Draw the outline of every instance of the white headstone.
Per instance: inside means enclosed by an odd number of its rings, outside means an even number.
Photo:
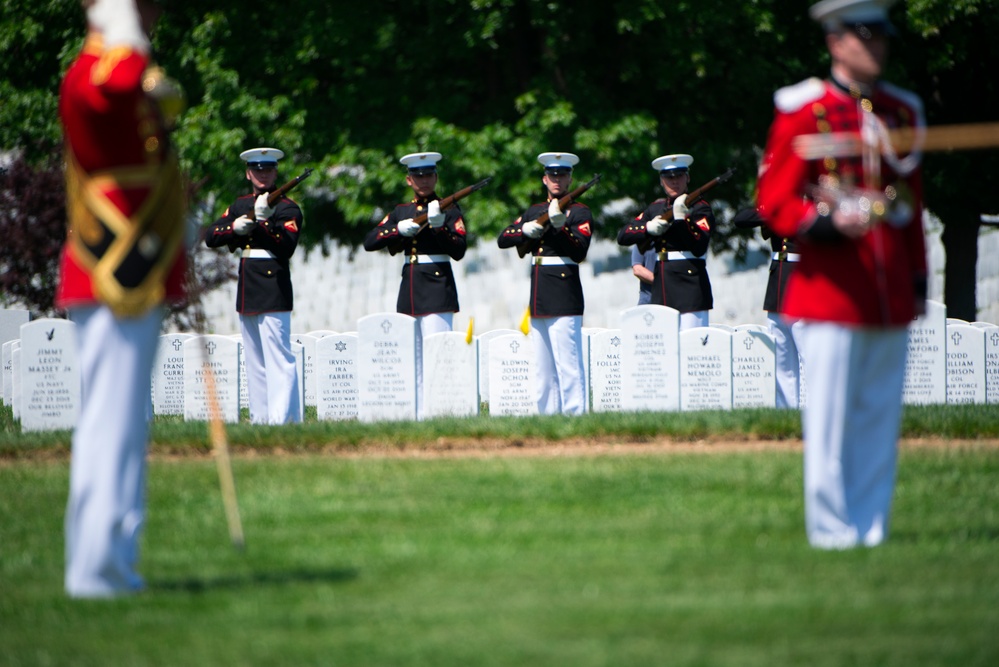
[[[618,412],[622,410],[622,382],[621,371],[622,343],[621,330],[607,330],[589,334],[589,354],[588,361],[592,402],[591,411],[596,412]]]
[[[316,344],[317,416],[318,420],[335,421],[354,420],[358,418],[358,400],[359,392],[357,368],[358,338],[356,334],[333,334],[320,338]]]
[[[480,402],[478,388],[478,342],[473,338],[470,343],[466,343],[466,334],[457,332],[443,332],[429,336],[423,339],[424,359],[424,370],[423,389],[427,417],[446,416],[473,416],[479,413]]]
[[[315,345],[319,337],[309,334],[292,334],[291,341],[302,346],[304,355],[304,363],[302,372],[304,396],[303,406],[309,406],[314,407],[317,405],[316,394],[315,357]]]
[[[489,343],[489,412],[491,416],[533,415],[538,413],[535,390],[533,339],[517,332],[492,338]]]
[[[946,387],[947,374],[946,357],[946,307],[941,302],[927,301],[925,314],[909,325],[906,367],[903,391],[903,403],[908,404],[943,404],[947,402]]]
[[[768,333],[751,328],[737,328],[732,340],[733,408],[776,407],[776,349],[774,339]]]
[[[675,411],[680,409],[679,354],[679,312],[668,307],[655,305],[640,305],[621,312],[623,410]]]
[[[20,339],[15,339],[2,343],[2,399],[4,404],[10,406],[12,403],[12,382],[13,378],[12,361],[12,352],[15,341]]]
[[[3,391],[0,395],[0,402],[10,406],[10,397],[9,356],[10,348],[5,346],[8,342],[19,339],[21,326],[29,322],[30,314],[28,310],[14,309],[0,309],[0,344],[7,353],[3,358]]]
[[[232,334],[227,336],[239,343],[238,348],[239,405],[240,409],[249,409],[249,401],[248,378],[246,371],[245,349],[242,343],[242,334]]]
[[[416,419],[416,319],[399,313],[377,313],[358,319],[358,334],[359,420],[366,422]]]
[[[296,370],[298,377],[298,404],[299,408],[298,421],[300,422],[304,420],[305,403],[305,371],[306,359],[304,346],[293,341],[291,343],[291,351],[296,360]]]
[[[681,410],[688,411],[710,409],[731,410],[733,404],[732,343],[733,333],[721,327],[708,326],[687,329],[679,332],[680,356],[680,386]]]
[[[986,402],[990,404],[999,404],[999,326],[991,325],[981,327],[985,336],[986,394]]]
[[[183,333],[171,333],[160,336],[153,368],[152,383],[153,411],[158,415],[183,415],[185,402],[184,361],[183,342],[194,335]]]
[[[491,340],[499,336],[509,335],[514,334],[519,332],[513,329],[494,329],[477,336],[479,355],[479,386],[480,400],[488,405],[489,401],[489,345]]]
[[[331,330],[323,329],[306,332],[307,334],[313,336],[317,339],[332,335],[337,335],[338,332]]]
[[[969,324],[947,324],[947,404],[985,404],[986,398],[985,331]]]
[[[212,379],[222,420],[228,423],[239,423],[240,405],[240,377],[239,350],[241,343],[232,337],[219,335],[205,335],[191,337],[183,342],[185,391],[184,419],[190,421],[209,421],[211,417],[208,384]],[[207,374],[210,370],[211,379]]]
[[[81,383],[77,357],[76,325],[68,320],[45,318],[23,324],[20,329],[20,390],[21,394],[20,415],[22,431],[40,431],[70,429],[74,427],[79,416],[81,399]]]
[[[21,415],[21,342],[19,339],[12,342],[11,353],[12,379],[11,398],[12,413],[15,419],[20,419]]]

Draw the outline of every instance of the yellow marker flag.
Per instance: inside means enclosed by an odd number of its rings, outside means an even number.
[[[520,330],[525,336],[529,335],[530,329],[530,309],[529,307],[525,309],[524,315],[520,324]]]
[[[473,340],[474,330],[474,318],[470,316],[465,339],[466,344],[471,344]]]

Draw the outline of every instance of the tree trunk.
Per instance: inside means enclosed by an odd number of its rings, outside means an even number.
[[[977,263],[977,241],[980,224],[979,214],[968,211],[947,221],[941,234],[941,238],[945,252],[944,287],[944,301],[946,305],[947,317],[973,321],[977,319],[976,289],[977,285],[976,267]]]

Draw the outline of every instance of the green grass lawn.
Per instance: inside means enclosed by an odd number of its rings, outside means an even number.
[[[73,602],[62,593],[62,521],[69,476],[66,459],[0,461],[0,665],[781,665],[999,665],[999,448],[968,446],[902,450],[890,542],[876,549],[829,553],[809,549],[803,531],[800,453],[788,451],[464,458],[237,457],[234,464],[246,539],[242,554],[229,545],[214,463],[209,459],[153,459],[149,479],[149,507],[141,565],[149,590],[131,599]]]

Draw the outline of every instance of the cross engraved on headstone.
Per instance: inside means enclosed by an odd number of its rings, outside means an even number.
[[[183,341],[180,339],[175,339],[172,343],[172,347],[174,348],[175,352],[179,352],[183,347]]]
[[[515,353],[519,350],[520,344],[515,340],[511,342],[510,347],[511,351]]]
[[[755,338],[748,335],[744,340],[744,345],[747,351],[751,350],[754,346]]]
[[[991,337],[992,344],[995,346],[999,346],[999,333],[994,333]]]
[[[389,334],[392,328],[392,324],[390,321],[386,320],[381,325],[385,334]]]
[[[205,347],[209,355],[213,355],[216,348],[216,344],[212,341],[210,341]]]
[[[955,346],[961,345],[960,344],[961,339],[961,335],[960,333],[955,331],[952,335],[952,340]]]

